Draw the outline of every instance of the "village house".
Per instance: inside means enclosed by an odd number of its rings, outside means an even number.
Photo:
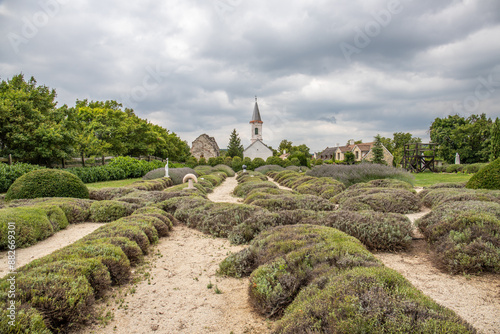
[[[349,144],[350,145],[333,147],[328,147],[322,152],[317,157],[323,160],[332,160],[343,161],[345,158],[345,152],[352,152],[355,157],[355,161],[372,161],[374,156],[372,149],[375,142],[355,144],[352,140]],[[388,151],[386,147],[382,145],[383,150],[384,154],[384,161],[390,166],[392,166],[394,158],[392,154]]]

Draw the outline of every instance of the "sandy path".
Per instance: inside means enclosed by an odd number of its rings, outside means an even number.
[[[243,199],[234,196],[232,193],[234,189],[238,184],[235,177],[227,177],[222,184],[215,188],[213,192],[207,195],[208,199],[214,202],[242,203]]]
[[[244,279],[222,278],[215,275],[219,263],[230,253],[240,251],[243,246],[231,246],[226,239],[215,238],[178,224],[169,237],[161,240],[154,253],[161,253],[161,257],[155,256],[151,272],[152,279],[150,285],[146,280],[138,283],[135,294],[126,296],[124,302],[128,307],[127,311],[123,309],[114,310],[114,320],[104,328],[90,328],[84,333],[127,333],[134,334],[155,332],[162,333],[187,333],[191,334],[204,333],[269,333],[265,318],[256,315],[248,301],[248,278]],[[222,294],[215,294],[215,286],[222,290]],[[210,290],[207,286],[210,282],[214,285]]]
[[[69,245],[84,237],[104,224],[99,223],[83,223],[79,224],[71,224],[65,229],[60,231],[48,238],[30,247],[20,249],[16,249],[16,264],[17,268],[25,265],[36,259],[40,258],[68,245]],[[8,272],[7,251],[0,252],[0,277],[4,277]]]
[[[472,325],[481,333],[500,333],[500,275],[469,276],[465,275],[449,275],[434,265],[432,259],[433,254],[425,240],[414,240],[412,250],[408,252],[394,253],[378,253],[374,255],[384,263],[384,264],[400,273],[425,294],[440,304],[453,310]],[[430,209],[425,209],[420,213],[406,215],[413,221],[428,213]],[[424,239],[421,234],[415,239]]]

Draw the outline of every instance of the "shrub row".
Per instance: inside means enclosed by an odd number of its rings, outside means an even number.
[[[423,217],[416,222],[428,242],[434,245],[440,262],[444,264],[450,272],[455,273],[465,272],[469,273],[488,272],[500,273],[500,204],[496,202],[474,201],[453,201],[444,203],[434,208],[432,212]]]
[[[362,164],[350,165],[326,165],[316,166],[310,171],[306,172],[306,175],[317,177],[330,177],[343,183],[347,187],[353,184],[379,179],[396,179],[413,184],[413,176],[405,170],[398,168],[377,164],[367,163],[360,163]]]
[[[286,171],[268,173],[268,175],[272,177],[281,185],[291,188],[301,194],[306,194],[319,196],[325,199],[329,199],[342,192],[346,187],[340,182],[329,177],[322,177],[304,176],[303,174],[293,171],[286,170]]]
[[[18,178],[27,173],[31,171],[46,168],[41,166],[24,163],[14,163],[13,165],[9,165],[5,163],[0,163],[0,193],[6,192],[12,183]]]
[[[472,176],[470,180],[467,182],[466,187],[472,189],[500,189],[500,157],[494,161],[483,168],[478,172]]]
[[[169,175],[174,185],[182,184],[183,179],[185,175],[190,174],[198,175],[194,170],[194,169],[186,167],[180,168],[169,168]],[[152,180],[161,178],[165,177],[165,170],[162,166],[162,168],[158,168],[153,170],[149,172],[143,176],[143,180]]]
[[[123,187],[113,187],[97,189],[91,189],[89,193],[90,199],[99,200],[109,200],[118,199],[124,197],[133,193],[138,194],[136,193],[146,194],[149,192],[158,192],[172,186],[173,184],[172,180],[168,178],[157,178],[159,179],[147,180],[141,180],[125,186]],[[148,196],[145,196],[145,200]]]
[[[220,164],[213,166],[203,165],[205,166],[198,166],[194,168],[195,171],[199,176],[204,175],[216,173],[222,173],[226,174],[227,177],[231,177],[235,176],[235,171],[230,167],[226,165]]]
[[[332,228],[307,225],[297,225],[275,228],[259,235],[248,248],[231,255],[220,264],[219,274],[237,277],[250,275],[250,284],[249,289],[250,299],[257,310],[264,315],[277,317],[284,315],[278,322],[273,333],[302,333],[311,332],[326,333],[377,332],[406,333],[410,332],[429,333],[441,332],[474,333],[474,329],[449,310],[440,306],[411,285],[404,277],[392,270],[385,267],[354,238]]]
[[[142,177],[152,170],[164,167],[165,163],[157,160],[151,161],[150,162],[129,157],[118,157],[111,160],[109,164],[103,166],[89,167],[72,167],[65,170],[76,175],[85,183],[91,183],[114,180],[118,180],[130,178],[137,178]]]
[[[130,266],[139,262],[143,255],[147,253],[149,245],[157,241],[159,237],[167,235],[172,223],[166,213],[162,214],[156,208],[144,209],[136,214],[103,226],[79,241],[42,258],[38,259],[19,269],[16,279],[16,299],[23,313],[16,317],[15,327],[17,332],[31,332],[49,333],[49,331],[64,332],[77,328],[95,317],[93,307],[95,300],[101,297],[113,285],[119,285],[128,282],[130,278]],[[8,301],[9,281],[5,278],[0,281],[0,302],[5,305]],[[1,308],[0,329],[8,328],[7,309]],[[28,314],[34,317],[29,320],[25,319]]]
[[[390,212],[406,214],[420,211],[421,202],[419,197],[413,192],[403,188],[380,187],[376,187],[365,184],[355,184],[343,192],[331,199],[331,201],[339,204],[341,209],[353,211],[370,210],[381,212]]]
[[[458,172],[472,174],[476,173],[485,166],[488,164],[486,163],[476,163],[474,164],[456,164],[446,165],[439,168],[438,167],[438,172],[455,173],[460,173]]]
[[[425,189],[418,194],[422,200],[423,205],[432,208],[434,208],[444,203],[450,202],[469,201],[481,201],[496,202],[500,203],[500,191],[475,190],[457,187],[450,183],[451,188],[446,188],[444,183],[442,187]]]

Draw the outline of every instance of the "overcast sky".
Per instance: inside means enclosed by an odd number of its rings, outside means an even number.
[[[458,113],[462,116],[484,113],[490,118],[500,117],[500,0],[348,0],[163,0],[124,1],[66,0],[0,0],[0,79],[4,80],[22,72],[27,78],[34,76],[39,83],[57,90],[59,105],[74,106],[76,99],[115,100],[134,110],[139,115],[176,133],[190,144],[199,134],[214,136],[221,148],[226,148],[233,127],[237,130],[245,147],[250,144],[250,122],[256,94],[263,121],[264,142],[276,149],[282,139],[309,146],[314,152],[353,139],[370,142],[377,133],[390,138],[394,132],[410,132],[426,141],[430,124],[436,118]]]

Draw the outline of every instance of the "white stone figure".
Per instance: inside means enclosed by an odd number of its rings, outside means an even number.
[[[165,166],[165,177],[167,177],[168,179],[169,175],[169,169],[168,164],[169,160],[167,157],[167,162]]]
[[[457,151],[455,158],[455,164],[460,164],[460,157],[458,152]]]

